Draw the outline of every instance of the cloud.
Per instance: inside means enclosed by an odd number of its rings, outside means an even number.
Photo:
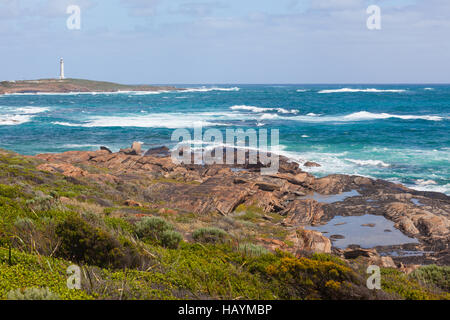
[[[164,1],[162,0],[121,0],[120,2],[121,4],[129,9],[132,16],[152,16],[156,14],[158,6]]]
[[[41,16],[51,18],[57,18],[66,15],[66,11],[69,6],[73,5],[77,5],[81,8],[82,12],[90,9],[96,6],[97,2],[93,0],[46,0],[43,5],[39,9]]]
[[[214,11],[218,9],[227,8],[228,6],[222,2],[214,1],[208,2],[193,2],[181,3],[176,10],[173,10],[172,13],[174,13],[192,16],[204,16],[211,15]]]
[[[331,10],[348,9],[352,9],[360,7],[362,7],[364,1],[360,0],[312,0],[311,3],[311,9],[316,10]]]
[[[0,0],[0,18],[5,19],[18,19],[22,20],[45,18],[58,18],[66,15],[66,8],[71,5],[79,5],[83,10],[87,10],[97,5],[96,1],[92,0],[33,0],[35,1],[27,0]]]

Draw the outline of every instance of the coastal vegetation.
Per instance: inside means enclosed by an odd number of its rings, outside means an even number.
[[[56,93],[79,92],[107,92],[130,91],[166,91],[179,90],[175,87],[163,86],[129,85],[126,85],[109,82],[80,79],[40,79],[38,80],[8,81],[0,81],[0,94],[11,93]]]
[[[392,268],[382,268],[382,290],[369,290],[366,286],[365,268],[356,261],[351,263],[334,255],[321,253],[305,253],[299,256],[282,250],[270,250],[257,243],[254,239],[268,236],[290,244],[277,225],[257,207],[241,205],[228,217],[212,213],[200,216],[191,212],[181,212],[164,201],[157,208],[150,203],[134,203],[125,207],[124,199],[136,196],[131,189],[123,188],[121,192],[114,192],[95,182],[37,170],[42,160],[21,156],[5,151],[0,151],[0,299],[26,300],[31,299],[51,300],[104,299],[353,299],[448,299],[448,267],[427,266],[423,267],[408,275]],[[81,290],[70,290],[67,286],[67,268],[74,263],[82,269]]]

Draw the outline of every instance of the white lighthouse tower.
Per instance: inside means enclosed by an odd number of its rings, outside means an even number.
[[[65,79],[64,70],[64,61],[62,57],[60,60],[60,80],[64,80]]]

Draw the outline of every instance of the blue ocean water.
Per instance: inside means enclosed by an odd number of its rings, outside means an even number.
[[[281,153],[301,163],[307,160],[319,162],[323,167],[307,169],[318,176],[334,173],[355,174],[386,179],[408,185],[418,189],[450,193],[450,85],[235,85],[207,86],[179,85],[190,90],[179,92],[142,93],[133,92],[84,94],[25,94],[0,96],[0,147],[24,154],[33,154],[74,150],[96,150],[102,144],[116,150],[129,146],[133,140],[144,142],[144,148],[175,144],[169,140],[174,128],[191,128],[195,126],[214,127],[223,130],[227,128],[254,128],[279,129]]]

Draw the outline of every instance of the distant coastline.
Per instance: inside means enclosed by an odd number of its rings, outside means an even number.
[[[0,82],[0,95],[6,94],[41,93],[59,93],[82,92],[109,92],[132,91],[146,91],[150,92],[167,91],[181,91],[182,89],[171,86],[159,86],[137,85],[126,85],[109,82],[80,79],[66,79],[62,80],[56,79],[41,79],[37,80],[5,81]]]

